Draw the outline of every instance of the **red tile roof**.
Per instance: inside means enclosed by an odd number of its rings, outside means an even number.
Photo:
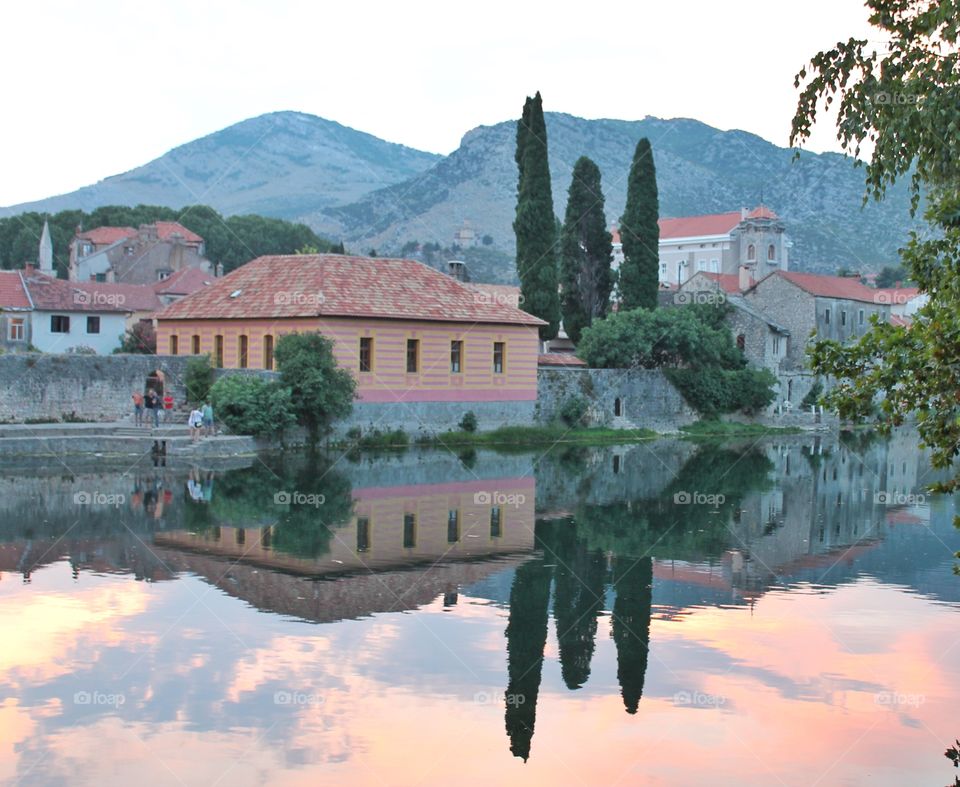
[[[911,327],[913,321],[912,318],[900,315],[892,314],[889,318],[889,323],[896,327],[903,327],[907,328]]]
[[[615,245],[622,243],[619,229],[616,225],[611,228],[612,243]]]
[[[586,367],[587,363],[572,354],[566,353],[546,353],[538,355],[538,365],[549,367]]]
[[[118,227],[104,226],[82,232],[77,234],[75,238],[86,240],[97,246],[103,246],[112,244],[122,239],[136,237],[137,231],[130,227]]]
[[[179,234],[187,243],[203,243],[202,237],[184,227],[179,222],[169,221],[157,221],[155,223],[159,240],[170,240],[174,234]]]
[[[31,304],[23,284],[20,271],[0,271],[0,310],[7,309],[30,309]]]
[[[862,284],[858,279],[843,277],[802,273],[791,271],[775,271],[770,276],[780,276],[812,295],[816,296],[852,300],[873,303],[883,303],[877,297],[877,291]]]
[[[370,258],[342,255],[287,255],[260,257],[240,267],[211,285],[168,306],[158,317],[162,319],[270,319],[319,316],[336,316],[539,325],[544,322],[509,305],[497,303],[460,282],[419,262],[404,259]]]
[[[211,285],[217,280],[214,276],[198,268],[186,268],[172,274],[167,278],[152,285],[153,290],[159,295],[188,295],[198,290]]]
[[[779,218],[775,212],[764,205],[760,205],[748,213],[747,218],[754,219],[775,219]]]
[[[702,271],[695,275],[702,275],[717,283],[721,289],[728,293],[735,294],[740,293],[739,276],[735,274],[722,274]],[[751,277],[750,284],[756,283]]]
[[[51,277],[37,271],[24,273],[24,280],[35,308],[42,311],[108,313],[125,313],[139,311],[157,311],[162,305],[157,295],[150,286],[91,282],[73,282]]]
[[[518,309],[521,304],[522,298],[520,287],[509,285],[478,283],[466,283],[467,287],[488,297],[492,303],[493,302],[504,305],[508,305]]]
[[[879,288],[874,291],[878,302],[894,305],[902,305],[907,303],[917,297],[921,293],[917,287],[902,288]]]
[[[726,213],[674,218],[663,218],[659,220],[660,236],[661,240],[688,237],[696,237],[728,234],[742,221],[742,215],[739,210]]]

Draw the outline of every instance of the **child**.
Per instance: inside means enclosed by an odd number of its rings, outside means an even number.
[[[134,407],[135,425],[138,426],[142,426],[143,422],[144,396],[138,391],[134,391],[132,395],[132,399]]]

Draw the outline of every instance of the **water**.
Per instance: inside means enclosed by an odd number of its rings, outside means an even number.
[[[719,446],[667,440],[628,447],[505,453],[433,451],[322,460],[293,456],[216,470],[52,464],[34,469],[9,459],[0,488],[0,782],[25,785],[574,784],[946,784],[954,775],[942,752],[960,733],[960,578],[952,574],[960,533],[953,526],[953,498],[927,496],[924,485],[935,479],[912,434],[886,440],[786,437]]]

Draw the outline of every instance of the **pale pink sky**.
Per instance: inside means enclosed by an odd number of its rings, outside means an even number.
[[[0,156],[0,206],[62,193],[140,165],[175,146],[260,113],[288,109],[317,114],[389,140],[440,153],[452,152],[467,129],[517,117],[525,95],[541,90],[546,108],[592,118],[693,117],[723,129],[742,128],[785,146],[795,99],[792,77],[812,54],[854,34],[868,36],[867,12],[859,0],[759,3],[740,0],[644,3],[603,0],[541,4],[496,0],[465,6],[441,2],[308,3],[291,0],[133,3],[116,0],[37,0],[5,7],[0,72],[4,74],[5,121]],[[837,149],[832,127],[822,127],[810,147],[815,150]]]

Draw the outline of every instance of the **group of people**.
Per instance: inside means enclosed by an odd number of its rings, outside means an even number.
[[[153,428],[159,428],[162,411],[164,423],[168,421],[174,406],[174,398],[170,395],[165,395],[161,398],[155,389],[150,388],[145,395],[138,391],[134,391],[132,395],[135,422],[136,426],[144,426],[144,410],[149,412],[147,417],[152,423]]]
[[[160,428],[160,412],[164,412],[164,423],[168,422],[174,406],[174,398],[170,395],[165,395],[161,398],[155,390],[150,387],[145,395],[135,390],[132,395],[134,410],[134,417],[136,426],[143,426],[145,410],[154,428]],[[196,442],[202,437],[215,435],[213,408],[207,400],[192,410],[188,418],[188,425],[192,442]]]

